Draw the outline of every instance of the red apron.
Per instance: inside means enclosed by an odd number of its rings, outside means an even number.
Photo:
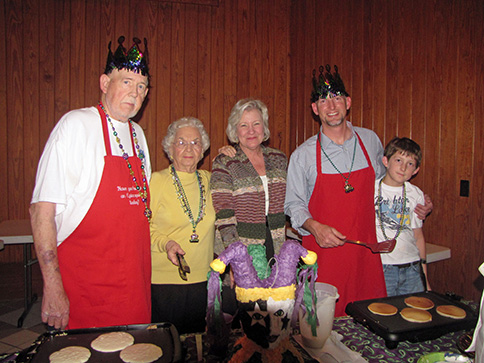
[[[344,180],[340,174],[323,174],[321,170],[321,154],[320,145],[316,141],[317,169],[317,177],[314,190],[309,203],[309,210],[314,220],[333,227],[350,239],[356,239],[371,243],[377,243],[375,222],[374,193],[375,174],[368,154],[359,136],[357,135],[360,144],[368,163],[368,167],[360,170],[351,172],[350,183],[355,189],[349,193],[344,193]],[[349,243],[333,248],[322,248],[317,244],[313,235],[303,236],[303,247],[316,252],[318,256],[318,281],[328,283],[337,287],[340,297],[336,304],[335,316],[344,316],[346,304],[353,301],[387,296],[380,255],[374,254],[367,248]]]
[[[151,272],[150,240],[149,223],[144,214],[144,204],[141,200],[129,173],[126,162],[122,157],[112,156],[105,114],[98,106],[102,124],[106,153],[103,173],[97,193],[87,214],[76,229],[58,248],[59,264],[64,287],[70,303],[70,314],[67,329],[148,323],[151,319],[151,296],[150,292]],[[141,170],[141,162],[137,155],[129,158],[139,185],[142,185]],[[134,149],[133,137],[131,141]]]

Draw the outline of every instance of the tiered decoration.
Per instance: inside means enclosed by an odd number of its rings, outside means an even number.
[[[297,316],[300,304],[306,303],[305,309],[314,316],[313,320],[316,325],[314,298],[314,282],[316,278],[317,266],[316,262],[317,256],[314,252],[306,250],[298,241],[288,240],[282,246],[279,254],[275,256],[272,266],[265,261],[265,272],[260,266],[257,256],[265,256],[265,247],[261,245],[249,245],[250,249],[241,242],[233,243],[211,263],[211,271],[209,281],[207,321],[209,334],[216,334],[224,331],[224,322],[221,311],[220,286],[220,276],[230,263],[236,285],[235,290],[239,308],[239,314],[245,336],[238,340],[233,348],[228,362],[303,362],[302,357],[290,340],[291,324],[297,323]],[[298,267],[300,258],[304,261],[305,265]],[[264,253],[255,250],[261,249]]]

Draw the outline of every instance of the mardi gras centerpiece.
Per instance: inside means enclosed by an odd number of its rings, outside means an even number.
[[[279,253],[271,261],[267,261],[264,245],[245,245],[240,242],[233,243],[212,262],[208,288],[207,326],[209,334],[219,335],[228,333],[221,310],[221,287],[220,276],[229,264],[233,273],[236,286],[235,290],[241,324],[245,335],[237,341],[229,354],[228,362],[303,362],[302,357],[290,340],[291,326],[297,322],[299,306],[306,301],[305,311],[313,315],[316,322],[314,305],[311,297],[317,269],[315,252],[306,250],[298,241],[288,240],[283,244]],[[300,264],[300,258],[304,263]]]

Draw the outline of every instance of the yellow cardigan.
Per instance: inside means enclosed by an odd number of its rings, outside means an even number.
[[[192,226],[187,215],[184,213],[177,195],[169,168],[153,173],[150,182],[150,203],[153,214],[150,226],[151,236],[152,284],[191,284],[206,281],[210,263],[214,259],[213,252],[215,230],[214,225],[215,217],[210,188],[210,172],[203,170],[199,170],[205,190],[206,205],[205,215],[197,226],[196,231],[200,239],[199,243],[190,243],[190,237],[192,233]],[[194,218],[198,217],[200,194],[196,173],[177,172],[189,202]],[[175,240],[186,253],[184,257],[191,269],[186,282],[180,278],[177,267],[168,260],[165,247],[169,240]]]

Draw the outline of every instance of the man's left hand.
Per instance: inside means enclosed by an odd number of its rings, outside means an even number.
[[[425,194],[424,199],[425,199],[425,203],[424,205],[418,204],[415,209],[415,213],[416,213],[419,219],[423,220],[432,212],[433,208],[433,204],[431,199],[429,195]]]

